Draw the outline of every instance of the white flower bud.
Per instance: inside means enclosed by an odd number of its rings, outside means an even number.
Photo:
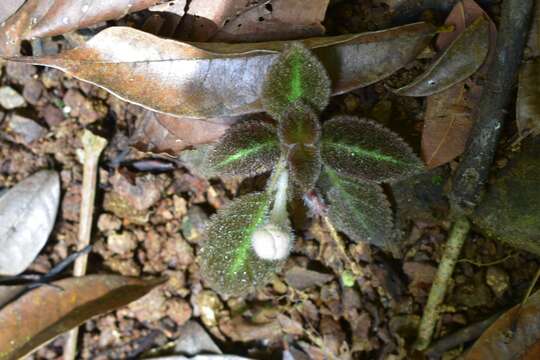
[[[252,236],[252,245],[255,252],[259,258],[267,260],[281,260],[286,258],[289,254],[291,241],[291,235],[276,225],[270,223],[263,226],[255,231]]]

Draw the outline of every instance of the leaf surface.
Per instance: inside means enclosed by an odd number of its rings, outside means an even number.
[[[346,116],[338,116],[323,124],[323,133],[321,141],[323,163],[328,167],[335,170],[338,174],[366,181],[382,182],[399,180],[419,172],[423,169],[423,165],[407,144],[397,135],[391,131],[370,120]]]
[[[287,43],[282,41],[246,44],[201,43],[193,44],[161,39],[134,29],[122,27],[112,27],[102,31],[83,46],[51,57],[11,59],[19,61],[58,68],[79,79],[98,85],[125,100],[162,113],[197,118],[208,118],[224,116],[234,116],[262,111],[260,96],[264,79],[270,66]],[[388,76],[415,58],[425,47],[434,34],[433,26],[424,23],[417,23],[376,32],[308,39],[302,41],[307,48],[312,49],[328,71],[335,95],[376,82]]]
[[[516,305],[505,313],[488,328],[465,355],[463,360],[481,360],[485,359],[500,360],[512,359],[527,360],[532,360],[540,358],[540,293],[538,290],[526,300],[522,307]]]
[[[21,41],[25,39],[58,35],[74,30],[92,25],[97,23],[122,17],[128,13],[145,9],[155,4],[157,0],[35,0],[28,0],[3,26],[0,35],[0,54],[7,55],[14,55],[18,54]]]
[[[3,22],[16,12],[21,5],[26,1],[24,0],[7,0],[0,2],[0,22]]]
[[[143,296],[158,284],[162,283],[163,279],[144,280],[113,275],[92,275],[83,277],[65,279],[52,283],[56,286],[42,286],[27,293],[0,310],[0,360],[16,359],[25,356],[41,345],[96,315],[104,313],[125,305]]]
[[[389,247],[391,242],[395,237],[393,230],[393,218],[390,205],[380,186],[376,184],[356,181],[339,175],[332,170],[325,167],[322,183],[325,190],[328,203],[328,216],[337,229],[356,242],[367,242],[385,249]]]
[[[22,272],[31,264],[46,242],[54,226],[60,197],[60,184],[57,172],[43,170],[20,182],[0,197],[0,275],[16,275]]]
[[[289,150],[287,160],[292,180],[302,191],[306,192],[313,189],[319,177],[321,169],[321,158],[319,146],[310,146],[298,144],[295,145]]]
[[[261,99],[264,110],[276,119],[281,119],[292,104],[300,101],[309,105],[320,112],[327,106],[330,95],[330,81],[324,67],[311,51],[306,49],[302,43],[296,42],[289,44],[269,68],[263,86]]]
[[[251,237],[256,230],[266,222],[270,210],[271,200],[267,193],[252,193],[241,197],[219,211],[211,220],[207,229],[207,239],[202,248],[200,259],[201,271],[204,278],[212,288],[220,293],[236,296],[241,296],[252,290],[265,284],[270,278],[281,266],[284,261],[271,261],[260,259],[253,250]]]
[[[209,154],[207,164],[210,173],[228,176],[252,176],[270,171],[274,166],[279,158],[280,152],[279,144],[276,131],[274,127],[268,124],[257,121],[245,121],[232,126],[212,149]]]
[[[394,91],[396,94],[406,96],[428,96],[441,92],[458,83],[468,78],[479,69],[484,62],[489,50],[490,21],[483,16],[478,18],[459,35],[440,56],[424,73],[411,83]]]

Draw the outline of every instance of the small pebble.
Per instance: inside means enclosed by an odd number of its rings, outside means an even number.
[[[24,98],[17,92],[13,88],[6,86],[2,86],[4,87],[0,87],[0,106],[7,110],[11,110],[17,108],[25,106],[26,102]]]

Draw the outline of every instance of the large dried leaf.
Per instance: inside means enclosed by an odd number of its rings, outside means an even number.
[[[60,182],[57,172],[43,170],[37,173],[19,183],[0,197],[0,275],[16,275],[22,272],[31,264],[46,242],[54,226],[60,197]]]
[[[0,54],[9,55],[18,54],[20,42],[25,39],[57,35],[65,33],[73,30],[90,26],[99,22],[122,17],[128,13],[145,9],[156,4],[159,0],[40,0],[28,0],[3,26],[0,35]]]
[[[506,360],[510,359],[521,360],[535,360],[540,358],[540,291],[538,291],[528,298],[523,306],[517,305],[512,308],[505,313],[487,329],[468,352],[464,355],[464,360]]]
[[[399,180],[419,172],[423,169],[423,165],[407,144],[397,135],[391,131],[370,120],[344,116],[338,116],[323,124],[323,133],[321,141],[322,151],[322,160],[326,166],[336,171],[338,174],[366,181],[382,182]]]
[[[171,155],[175,155],[182,151],[199,145],[213,142],[220,138],[231,125],[242,119],[242,117],[209,119],[203,120],[190,118],[178,117],[147,111],[143,117],[139,119],[134,133],[130,139],[130,143],[138,149],[142,151],[146,151],[156,153],[166,153]]]
[[[473,114],[475,106],[479,101],[481,93],[481,87],[476,84],[472,81],[467,81],[455,85],[443,92],[429,97],[427,101],[426,109],[424,119],[424,126],[422,136],[422,155],[427,167],[432,168],[442,165],[449,162],[457,157],[464,151],[466,144],[473,122]]]
[[[516,105],[516,121],[519,133],[521,137],[531,134],[537,135],[540,134],[540,103],[538,99],[540,99],[540,88],[538,85],[540,82],[540,60],[536,59],[522,64],[519,75],[519,83],[517,100]]]
[[[212,288],[220,293],[236,296],[240,296],[252,290],[265,284],[270,278],[281,266],[284,261],[275,261],[263,260],[256,255],[252,245],[252,235],[267,219],[270,210],[271,200],[267,193],[252,193],[239,198],[218,212],[211,220],[207,230],[207,237],[200,254],[201,271],[205,280]]]
[[[266,75],[262,90],[261,99],[264,110],[276,119],[281,119],[293,104],[300,101],[321,112],[327,106],[330,96],[330,81],[325,69],[315,55],[300,42],[294,42],[289,45],[270,67]]]
[[[252,176],[270,171],[276,164],[280,154],[280,149],[276,131],[274,127],[268,124],[257,121],[245,121],[231,127],[213,148],[209,153],[206,166],[210,174],[214,174],[228,176]]]
[[[65,52],[53,57],[31,58],[19,58],[18,61],[49,66],[60,69],[82,80],[101,86],[123,99],[162,113],[199,118],[233,116],[261,111],[260,94],[267,71],[287,42],[275,42],[244,44],[201,43],[191,44],[160,39],[154,36],[134,29],[122,27],[112,27],[101,32],[82,47]],[[374,83],[388,76],[415,58],[425,47],[435,32],[431,24],[417,23],[377,32],[302,40],[305,46],[314,51],[329,73],[333,87],[333,93],[337,94]]]
[[[257,5],[243,11],[239,15],[229,19],[219,31],[212,37],[211,41],[236,42],[249,42],[273,40],[297,39],[323,35],[324,31],[324,27],[320,24],[324,19],[329,0],[312,0],[308,1],[300,0],[275,0],[270,3],[266,1],[260,1]]]
[[[41,345],[96,315],[104,313],[125,305],[141,297],[163,281],[162,279],[144,280],[112,275],[92,275],[78,278],[70,278],[54,282],[54,286],[42,286],[28,293],[1,309],[0,314],[0,360],[6,360],[17,359],[26,355]]]
[[[445,164],[460,155],[464,150],[473,122],[474,112],[480,99],[482,88],[479,84],[485,75],[487,69],[493,58],[497,31],[494,23],[490,20],[490,40],[489,51],[485,62],[475,75],[468,79],[455,85],[441,93],[428,97],[427,101],[422,138],[422,155],[429,169]],[[455,31],[448,33],[441,33],[437,39],[437,45],[439,49],[444,50],[471,24],[480,17],[487,17],[486,13],[472,0],[465,0],[457,3],[447,18],[445,24],[455,26]]]
[[[411,83],[401,88],[394,90],[395,94],[407,96],[427,96],[439,93],[460,82],[468,78],[479,69],[484,62],[489,50],[490,23],[488,19],[482,16],[477,19],[461,33],[430,67],[421,75]]]
[[[376,184],[355,181],[339,175],[329,168],[324,168],[321,184],[325,192],[328,203],[328,216],[337,229],[341,231],[353,240],[358,242],[363,241],[386,249],[390,247],[392,241],[395,237],[393,230],[393,218],[390,205],[380,186]]]
[[[3,22],[16,12],[25,1],[26,0],[3,0],[0,4],[0,22]]]

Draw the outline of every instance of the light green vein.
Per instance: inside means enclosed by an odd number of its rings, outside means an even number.
[[[380,152],[371,150],[363,149],[357,146],[347,144],[332,142],[325,141],[323,145],[339,149],[339,150],[348,152],[356,156],[370,158],[379,161],[389,162],[395,164],[406,165],[410,165],[405,162],[398,160],[391,156],[382,154]]]
[[[233,162],[238,161],[262,150],[267,147],[278,145],[275,141],[266,141],[268,142],[261,143],[253,147],[238,150],[236,153],[228,157],[222,161],[215,165],[216,168],[220,168],[228,165]]]
[[[298,54],[294,54],[291,59],[291,91],[288,97],[288,101],[292,102],[298,99],[303,95],[302,80],[302,74],[301,70],[302,64],[302,57]]]

